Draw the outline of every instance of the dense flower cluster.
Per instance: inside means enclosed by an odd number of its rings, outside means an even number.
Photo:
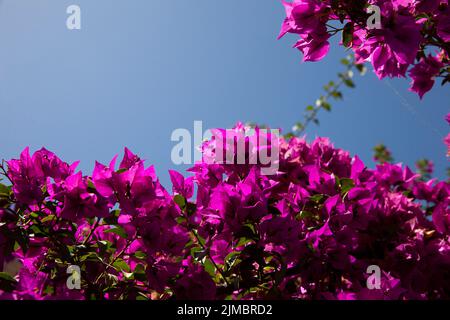
[[[447,157],[450,157],[450,133],[448,133],[444,140],[445,143],[447,147]],[[450,125],[450,113],[446,115],[446,120],[449,125]]]
[[[188,178],[175,171],[170,172],[173,187],[172,195],[161,186],[152,167],[146,168],[143,160],[127,150],[117,169],[115,157],[108,166],[97,162],[91,176],[86,176],[44,148],[31,155],[25,149],[19,159],[9,161],[5,174],[11,181],[11,186],[1,185],[0,194],[0,276],[0,299],[11,299],[317,299],[435,299],[450,298],[450,190],[448,182],[424,181],[405,166],[386,163],[369,170],[358,157],[336,148],[325,138],[319,138],[309,144],[302,138],[280,139],[279,172],[271,176],[261,175],[260,166],[248,164],[237,165],[199,162],[189,171],[194,174]],[[367,268],[373,264],[381,269],[381,288],[370,290],[367,286]],[[67,284],[69,266],[79,266],[81,273],[81,289],[70,289]],[[204,151],[213,154],[216,146],[215,139],[204,143]],[[247,145],[252,138],[243,136]],[[241,124],[235,130],[245,130]]]
[[[371,62],[377,76],[381,79],[385,77],[404,77],[408,71],[412,81],[410,90],[416,92],[421,97],[433,87],[437,76],[444,78],[444,83],[450,81],[450,76],[448,71],[450,50],[450,7],[447,0],[363,0],[359,1],[301,0],[295,0],[291,2],[283,2],[287,16],[281,28],[280,38],[287,33],[299,34],[300,39],[294,46],[304,54],[303,61],[318,61],[325,57],[330,48],[329,37],[342,31],[342,44],[354,51],[358,63]],[[345,24],[341,29],[336,25],[336,21]],[[376,18],[378,14],[380,18],[376,26]]]

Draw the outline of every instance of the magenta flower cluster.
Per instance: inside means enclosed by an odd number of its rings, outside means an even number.
[[[31,155],[26,148],[18,160],[9,161],[5,173],[12,185],[0,187],[0,276],[0,299],[330,299],[450,299],[450,187],[446,181],[424,181],[405,166],[387,163],[370,170],[358,157],[336,148],[325,138],[318,138],[310,144],[300,138],[280,139],[279,173],[271,176],[262,176],[258,165],[208,164],[199,161],[190,171],[193,175],[187,178],[171,170],[172,192],[165,190],[158,180],[153,167],[146,168],[143,160],[128,150],[117,167],[115,157],[108,166],[97,162],[91,176],[84,175],[49,151],[42,149]],[[380,288],[369,288],[367,268],[375,265],[381,269]],[[80,267],[80,289],[68,288],[68,266]],[[213,140],[204,145],[213,153]]]
[[[322,59],[327,55],[330,45],[329,38],[342,30],[342,39],[341,44],[353,50],[356,58],[356,63],[371,62],[377,76],[381,79],[385,77],[405,77],[408,70],[412,82],[410,90],[415,92],[421,97],[433,87],[436,77],[443,77],[443,83],[450,81],[450,77],[448,72],[450,48],[450,8],[447,0],[368,0],[361,1],[295,0],[291,2],[283,2],[287,16],[281,28],[280,38],[287,33],[299,34],[300,39],[294,46],[304,54],[303,61],[317,61]],[[377,12],[372,6],[377,6],[380,20],[378,25],[373,26]],[[339,23],[346,24],[341,28],[337,27]]]

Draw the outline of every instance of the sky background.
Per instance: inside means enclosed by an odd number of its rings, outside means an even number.
[[[126,146],[155,166],[163,184],[169,186],[167,169],[185,170],[172,164],[170,154],[175,143],[170,140],[171,132],[179,127],[193,131],[193,120],[203,120],[204,129],[217,127],[230,128],[238,121],[250,121],[288,130],[302,117],[305,106],[314,102],[322,93],[322,87],[342,69],[338,62],[347,53],[336,45],[322,62],[302,64],[300,51],[290,48],[297,38],[289,36],[279,41],[275,40],[285,13],[278,0],[127,0],[1,0],[0,5],[0,111],[1,123],[0,158],[8,159],[17,157],[27,145],[34,151],[44,146],[69,162],[81,160],[80,168],[89,175],[96,160],[107,163]],[[383,142],[391,149],[396,160],[412,166],[417,159],[427,157],[435,162],[437,177],[444,178],[448,161],[443,140],[449,129],[443,118],[450,109],[450,86],[442,87],[438,84],[421,102],[416,95],[407,91],[409,80],[401,79],[378,81],[369,65],[369,71],[364,77],[356,76],[357,90],[344,89],[344,101],[335,103],[332,113],[320,113],[320,127],[310,126],[307,131],[308,137],[323,136],[330,137],[335,146],[359,155],[370,167],[375,166],[371,158],[373,145]],[[72,31],[66,28],[66,8],[74,3],[81,7],[82,30]]]

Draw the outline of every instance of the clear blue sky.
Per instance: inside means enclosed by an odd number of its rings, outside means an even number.
[[[0,158],[18,157],[21,150],[28,145],[33,151],[44,146],[55,152],[67,161],[82,160],[80,168],[88,175],[96,159],[105,163],[127,146],[154,165],[164,185],[168,182],[167,170],[174,167],[170,159],[170,151],[174,144],[169,137],[175,128],[192,128],[194,120],[203,120],[205,128],[229,127],[239,120],[257,122],[288,129],[301,117],[305,106],[315,101],[320,94],[322,85],[335,77],[340,68],[338,62],[346,53],[336,46],[326,59],[318,63],[301,63],[301,55],[291,47],[296,37],[287,37],[280,41],[275,40],[285,12],[278,0],[128,0],[2,0],[0,4],[0,109],[1,119]],[[442,140],[449,129],[443,118],[450,109],[450,87],[437,87],[421,101],[407,90],[408,80],[391,80],[394,91],[386,81],[379,81],[370,70],[366,76],[356,78],[357,90],[345,90],[345,101],[335,104],[333,112],[320,114],[321,126],[308,128],[308,137],[329,136],[336,146],[357,154],[372,167],[371,148],[381,141],[389,146],[397,160],[412,165],[417,158],[428,157],[436,163],[437,176],[443,178],[448,165]],[[82,31],[69,31],[66,27],[66,8],[72,4],[80,5],[82,12]]]

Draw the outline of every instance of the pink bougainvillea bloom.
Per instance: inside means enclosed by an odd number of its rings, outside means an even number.
[[[70,176],[60,184],[49,185],[49,192],[52,198],[62,201],[62,207],[59,213],[62,218],[73,221],[77,221],[83,218],[90,217],[106,217],[109,213],[109,209],[106,199],[100,195],[88,190],[88,184],[85,178],[83,177],[81,172]]]
[[[393,3],[385,1],[372,1],[381,8],[381,29],[374,29],[368,30],[356,25],[353,34],[353,39],[351,45],[358,63],[369,61],[372,63],[376,75],[381,79],[385,77],[404,77],[409,65],[413,63],[419,49],[419,45],[423,38],[420,32],[422,27],[421,23],[416,21],[412,15],[404,8],[405,3]]]
[[[306,35],[310,33],[315,33],[319,29],[325,26],[325,22],[328,20],[329,8],[324,2],[316,0],[295,0],[291,3],[283,0],[283,4],[285,8],[286,18],[283,24],[278,38],[282,37],[287,33],[296,33],[302,35]]]
[[[370,58],[376,74],[381,79],[385,77],[403,77],[405,74],[409,65],[414,62],[422,37],[420,32],[421,26],[411,15],[404,15],[394,10],[388,2],[382,8],[382,28],[368,31],[365,40],[354,49],[370,54]]]
[[[314,0],[297,0],[291,3],[287,2],[283,2],[287,16],[283,24],[278,38],[282,37],[287,33],[292,33],[299,34],[301,38],[295,45],[294,47],[300,50],[304,55],[303,61],[318,61],[325,57],[329,49],[329,44],[328,40],[329,36],[325,24],[328,19],[330,10],[326,4],[320,1]]]
[[[438,21],[437,24],[437,33],[440,38],[447,43],[450,42],[450,5],[447,4],[445,7],[444,5],[442,10],[437,11],[436,17]]]
[[[410,70],[409,74],[412,80],[412,84],[410,90],[417,93],[420,97],[422,99],[425,93],[427,93],[433,86],[435,82],[435,77],[439,74],[440,70],[444,65],[438,58],[430,55],[427,57],[423,58]]]
[[[59,174],[68,170],[66,164],[43,165],[45,158],[35,162],[25,151],[20,159],[12,162],[18,184],[25,183],[20,174],[34,180],[42,192],[42,203],[35,203],[36,211],[20,204],[0,209],[0,261],[18,261],[22,266],[10,288],[0,289],[0,299],[91,299],[93,293],[102,299],[135,299],[138,292],[151,299],[222,299],[226,297],[248,299],[278,298],[285,299],[448,299],[450,290],[449,195],[449,182],[433,180],[425,181],[404,165],[386,163],[368,169],[360,158],[333,146],[329,139],[319,137],[309,144],[302,138],[280,138],[278,175],[265,176],[260,173],[261,164],[237,165],[197,162],[191,170],[195,176],[186,179],[178,172],[170,171],[173,188],[171,195],[161,186],[152,167],[146,169],[142,160],[126,149],[119,171],[115,169],[115,157],[108,167],[97,163],[92,178],[79,173]],[[73,258],[82,270],[82,290],[68,292],[66,266]],[[369,265],[382,265],[381,289],[369,290],[366,285]],[[179,202],[180,196],[192,198],[195,185],[197,198]],[[13,189],[14,197],[23,196],[22,189]],[[21,241],[23,232],[29,241]],[[214,147],[209,154],[214,158]]]
[[[450,211],[448,207],[449,203],[445,204],[444,202],[444,204],[437,205],[433,211],[433,222],[436,227],[436,230],[443,234],[449,234],[450,232]]]
[[[177,282],[174,289],[175,293],[177,299],[182,300],[212,300],[215,298],[216,290],[216,286],[207,272],[203,268],[203,267],[193,263],[192,259],[188,259],[185,272]]]
[[[94,170],[92,180],[97,189],[100,194],[114,202],[118,200],[122,209],[129,215],[135,216],[146,211],[151,209],[156,200],[164,198],[164,192],[158,181],[153,167],[145,168],[144,163],[140,158],[133,154],[129,149],[125,148],[124,156],[118,171],[115,171],[116,156],[114,157],[109,166],[97,163]],[[113,195],[116,199],[110,199]]]
[[[450,157],[450,133],[445,137],[444,141],[447,147],[447,156]]]
[[[318,61],[324,58],[327,54],[329,50],[330,45],[328,41],[329,36],[326,32],[321,35],[308,35],[298,41],[294,46],[303,53],[303,61],[309,61],[313,62]]]
[[[441,49],[445,57],[439,58],[444,65],[448,65],[448,49],[445,45],[450,42],[450,8],[448,0],[390,0],[348,1],[293,0],[289,2],[283,0],[286,16],[279,34],[279,39],[288,33],[297,34],[300,38],[294,47],[300,50],[304,54],[303,61],[318,61],[324,58],[328,52],[330,46],[328,39],[336,34],[342,34],[342,40],[340,44],[349,47],[354,51],[356,63],[370,62],[378,78],[405,77],[408,71],[415,61],[428,53],[431,46]],[[412,91],[417,92],[420,98],[431,89],[433,82],[428,72],[422,73],[417,67],[413,70],[413,84]],[[376,5],[380,10],[381,18],[378,25],[373,27],[369,25],[367,5]],[[336,26],[338,21],[343,27]]]
[[[173,170],[169,170],[170,177],[173,187],[173,193],[175,194],[179,194],[188,199],[192,197],[193,193],[193,178],[191,177],[185,179],[183,175],[182,175],[178,172]]]
[[[43,148],[34,153],[32,158],[35,168],[41,175],[46,177],[50,177],[58,182],[65,179],[70,175],[74,173],[77,166],[79,162],[76,162],[69,166],[68,164],[64,162],[53,153]]]
[[[443,1],[441,0],[403,0],[403,1],[407,2],[406,1],[410,2],[410,5],[413,5],[412,10],[416,13],[433,13],[437,10],[439,6]]]
[[[41,201],[43,196],[41,187],[44,182],[40,170],[36,170],[35,166],[29,153],[29,149],[28,147],[21,153],[19,161],[15,159],[7,162],[9,171],[9,176],[13,183],[13,190],[18,201],[22,203],[31,205]]]
[[[62,161],[55,155],[44,148],[36,152],[31,157],[27,146],[22,152],[20,158],[8,161],[9,175],[13,183],[13,189],[19,202],[29,205],[34,205],[41,201],[43,196],[42,189],[46,182],[47,178],[50,178],[57,182],[59,182],[73,173],[78,163],[76,162],[70,166],[66,163]]]

